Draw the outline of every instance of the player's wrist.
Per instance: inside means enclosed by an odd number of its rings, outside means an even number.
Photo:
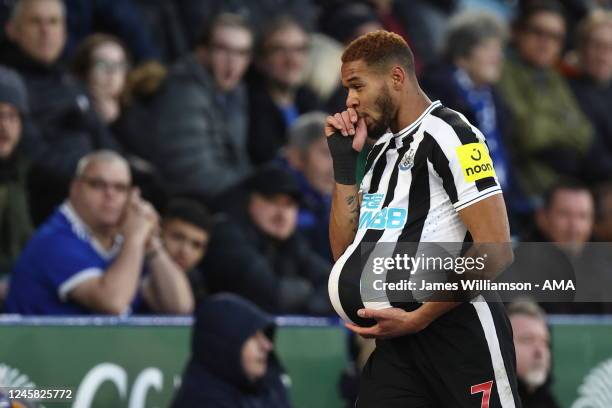
[[[406,328],[408,333],[416,333],[421,331],[427,327],[433,320],[426,314],[419,311],[421,308],[411,312],[405,312],[404,319],[404,324]]]
[[[352,158],[342,158],[340,159],[335,159],[333,164],[334,172],[334,179],[337,184],[348,185],[356,185],[356,171],[357,159],[353,160]]]
[[[356,185],[356,169],[358,157],[358,152],[352,148],[352,138],[343,136],[338,132],[336,132],[328,137],[327,140],[333,162],[334,178],[336,183],[344,185]]]

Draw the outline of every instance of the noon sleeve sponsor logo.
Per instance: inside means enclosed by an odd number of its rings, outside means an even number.
[[[488,151],[483,143],[470,143],[456,148],[457,154],[464,178],[466,182],[474,182],[487,177],[494,177],[495,175],[493,164]]]

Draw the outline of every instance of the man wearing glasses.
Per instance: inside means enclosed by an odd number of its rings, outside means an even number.
[[[252,161],[257,165],[273,160],[281,148],[287,144],[287,131],[302,114],[320,109],[320,102],[317,96],[303,84],[310,55],[310,42],[308,34],[298,21],[288,16],[280,15],[269,22],[261,31],[256,48],[255,69],[249,77],[249,153]]]
[[[6,312],[32,315],[121,314],[132,313],[144,308],[158,313],[189,314],[193,308],[193,299],[187,279],[164,249],[158,236],[158,215],[149,203],[140,198],[138,190],[131,186],[131,178],[128,165],[122,157],[112,151],[99,151],[88,155],[80,160],[70,188],[69,197],[37,231],[22,253],[13,270],[6,305]]]
[[[211,199],[248,176],[251,170],[247,152],[247,100],[245,87],[242,79],[251,60],[252,42],[253,35],[242,17],[231,14],[220,14],[210,24],[193,52],[173,66],[152,106],[156,118],[152,134],[135,132],[131,137],[130,144],[137,152],[157,166],[161,172],[167,188],[171,194],[194,194],[205,199]]]
[[[516,19],[513,36],[513,47],[504,67],[500,84],[500,88],[513,116],[511,137],[515,157],[520,158],[517,168],[519,185],[530,198],[538,198],[564,177],[580,176],[581,181],[589,183],[607,179],[612,172],[612,160],[606,150],[598,147],[599,141],[590,122],[581,110],[566,81],[555,68],[561,58],[566,32],[566,26],[563,9],[557,1],[549,0],[534,3],[524,8]]]

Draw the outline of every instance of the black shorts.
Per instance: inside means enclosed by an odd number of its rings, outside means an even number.
[[[502,304],[480,301],[461,305],[442,316],[420,333],[388,340],[377,340],[377,346],[363,369],[358,399],[356,408],[474,408],[521,408],[521,403],[517,392],[515,358],[511,327]]]

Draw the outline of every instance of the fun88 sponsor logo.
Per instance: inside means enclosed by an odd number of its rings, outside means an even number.
[[[362,198],[362,202],[358,229],[396,229],[403,228],[406,222],[407,216],[407,210],[404,208],[389,207],[379,208],[384,198],[384,194],[364,194]]]

